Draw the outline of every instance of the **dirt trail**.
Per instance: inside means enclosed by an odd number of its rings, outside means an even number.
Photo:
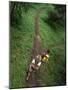
[[[32,51],[31,60],[36,57],[36,56],[40,51],[41,46],[40,45],[40,37],[39,32],[40,34],[39,27],[39,13],[41,12],[38,11],[35,17],[35,29],[34,40],[33,47]],[[27,83],[27,86],[30,87],[34,87],[38,86],[37,83],[37,81],[36,72],[32,72],[32,73]]]

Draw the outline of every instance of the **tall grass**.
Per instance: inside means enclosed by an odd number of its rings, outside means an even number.
[[[36,11],[37,9],[43,7],[44,5],[47,9],[46,10],[46,14],[50,8],[50,10],[53,10],[54,8],[54,6],[50,6],[46,4],[42,5],[44,4],[37,4],[37,7],[35,4],[35,9],[30,8],[24,15],[22,12],[22,16],[21,20],[22,20],[21,24],[16,27],[10,26],[10,88],[14,88],[27,87],[26,82],[26,74],[29,62],[30,62],[32,48],[33,46],[33,42],[35,26],[34,24],[35,15],[37,11]],[[41,18],[45,16],[45,20],[47,18],[47,14],[46,16],[45,13],[44,11],[43,14],[41,14],[40,18],[40,30],[41,44],[42,48],[49,48],[51,52],[50,54],[49,63],[47,64],[48,63],[43,63],[41,67],[40,66],[40,70],[37,73],[37,77],[39,84],[39,86],[46,86],[61,85],[65,85],[66,81],[65,83],[65,76],[66,72],[65,71],[66,68],[65,63],[66,65],[65,56],[65,33],[64,28],[60,26],[60,27],[56,29],[58,30],[54,30],[50,25],[47,24],[49,23],[43,22],[43,20]]]

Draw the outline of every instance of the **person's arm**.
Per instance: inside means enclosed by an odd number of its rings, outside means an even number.
[[[41,65],[41,62],[39,62],[36,67],[37,71]]]
[[[32,62],[32,64],[35,64],[35,59],[33,59]]]
[[[36,58],[40,60],[41,60],[41,55],[37,55]]]

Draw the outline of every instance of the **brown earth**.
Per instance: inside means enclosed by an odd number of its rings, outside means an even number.
[[[40,37],[39,32],[40,34],[39,29],[39,13],[38,11],[35,17],[35,29],[34,40],[33,47],[32,51],[31,60],[36,57],[36,55],[40,53],[40,47],[41,49],[40,42]],[[36,71],[34,72],[32,72],[28,81],[27,84],[28,87],[34,87],[39,86],[37,84]]]

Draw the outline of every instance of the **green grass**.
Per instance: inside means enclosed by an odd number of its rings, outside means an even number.
[[[22,21],[21,25],[20,25],[17,27],[12,27],[11,25],[10,30],[10,88],[14,88],[27,87],[25,80],[26,78],[26,73],[28,66],[31,56],[31,51],[33,46],[34,30],[35,30],[34,23],[34,18],[36,11],[37,10],[33,10],[31,9],[24,15],[23,16]],[[64,28],[60,26],[60,27],[56,29],[58,30],[53,30],[48,24],[43,22],[41,18],[40,21],[40,28],[41,44],[42,48],[50,48],[51,52],[49,62],[49,64],[45,63],[43,63],[40,69],[37,74],[37,78],[39,82],[39,86],[46,86],[61,85],[65,85],[65,62],[66,64],[65,59],[65,35]],[[45,12],[44,11],[42,15],[41,13],[41,17],[45,16]],[[50,9],[48,8],[52,9],[49,7],[47,7],[47,11]],[[39,6],[38,4],[37,9]],[[54,46],[56,47],[51,47]],[[53,10],[53,7],[52,8]]]

